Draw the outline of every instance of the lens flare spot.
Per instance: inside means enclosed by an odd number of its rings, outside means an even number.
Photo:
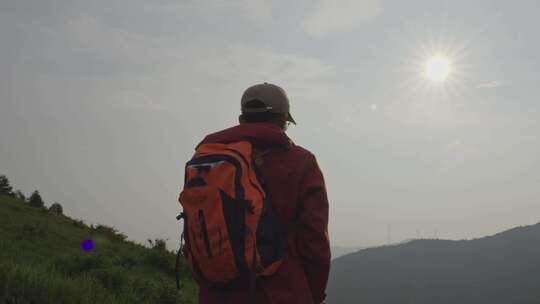
[[[80,245],[81,249],[86,252],[90,252],[94,247],[94,241],[91,239],[86,239],[82,241]]]
[[[434,56],[428,59],[425,65],[425,72],[426,76],[430,81],[435,82],[443,82],[447,79],[450,74],[452,70],[451,63],[447,56],[437,55],[439,56]]]

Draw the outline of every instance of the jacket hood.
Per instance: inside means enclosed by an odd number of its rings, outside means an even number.
[[[240,141],[249,141],[252,145],[260,147],[269,147],[276,146],[286,148],[291,146],[292,142],[282,129],[275,125],[270,123],[244,123],[209,135],[199,144],[210,143],[228,143]]]

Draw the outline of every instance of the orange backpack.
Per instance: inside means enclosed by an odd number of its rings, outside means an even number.
[[[201,284],[217,287],[226,285],[242,277],[249,278],[253,285],[256,276],[268,276],[276,272],[282,261],[285,247],[285,239],[277,216],[268,198],[264,183],[260,177],[255,162],[256,153],[249,142],[243,141],[229,144],[202,144],[197,147],[195,155],[186,165],[184,187],[178,199],[184,211],[177,218],[185,220],[181,239],[184,243],[179,252],[178,259],[181,251],[195,279]],[[179,283],[177,271],[177,287]]]

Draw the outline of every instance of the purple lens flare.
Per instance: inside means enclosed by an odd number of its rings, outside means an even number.
[[[86,239],[82,241],[80,245],[82,250],[86,252],[90,252],[94,247],[94,241],[91,239]]]

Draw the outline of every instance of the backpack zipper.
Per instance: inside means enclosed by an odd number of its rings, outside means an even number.
[[[196,252],[199,254],[201,254],[201,250],[200,250],[198,242],[196,240],[196,235],[194,229],[191,229],[192,239],[194,241],[195,245]]]
[[[241,181],[241,165],[239,160],[230,155],[222,154],[215,154],[211,155],[204,155],[197,157],[186,164],[186,170],[190,166],[194,166],[211,162],[224,161],[231,163],[236,169],[235,176],[235,194],[237,198],[243,199],[245,195],[243,187]],[[185,180],[187,177],[186,173]]]
[[[222,251],[222,246],[223,238],[220,226],[218,226],[219,240],[219,250],[218,255],[221,255]]]
[[[206,250],[209,257],[212,257],[212,251],[211,253],[210,243],[206,226],[206,223],[204,213],[202,209],[199,209],[199,220],[201,231],[201,238],[203,238]]]

